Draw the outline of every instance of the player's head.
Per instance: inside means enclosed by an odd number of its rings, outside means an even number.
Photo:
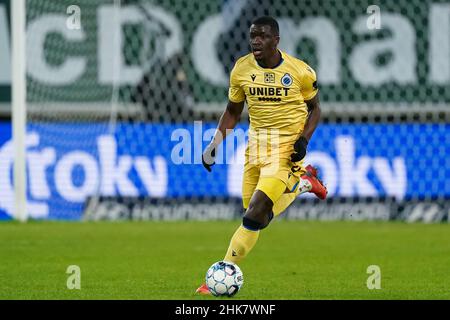
[[[277,47],[280,39],[279,34],[279,27],[278,22],[273,18],[268,16],[264,16],[258,18],[253,21],[250,27],[250,43],[251,49],[254,55],[256,60],[263,61],[275,54],[277,51]]]

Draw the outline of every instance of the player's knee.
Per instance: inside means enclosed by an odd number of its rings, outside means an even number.
[[[245,228],[256,231],[257,230],[261,230],[267,227],[273,218],[274,216],[273,212],[271,211],[267,213],[261,213],[257,215],[251,215],[252,211],[248,212],[243,216],[243,221],[242,223]]]
[[[255,200],[250,202],[246,213],[247,214],[251,216],[263,217],[269,214],[272,210],[273,206],[273,202],[267,196],[265,197],[261,197]]]
[[[242,224],[246,229],[254,231],[258,231],[262,229],[263,224],[260,222],[246,216],[244,216],[243,219]]]
[[[254,231],[258,231],[263,229],[267,227],[272,219],[269,217],[267,218],[265,222],[260,222],[244,216],[243,219],[242,225],[247,229]],[[273,218],[273,213],[272,216]]]
[[[244,216],[243,225],[245,227],[252,230],[259,230],[263,229],[268,226],[273,217],[273,211],[272,213],[273,204],[272,200],[263,193],[258,194],[251,200]]]

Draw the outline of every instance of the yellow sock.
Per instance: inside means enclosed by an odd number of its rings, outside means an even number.
[[[244,258],[245,258],[257,242],[259,235],[259,231],[254,231],[247,229],[241,225],[236,231],[231,239],[230,244],[224,259],[225,261],[229,261],[237,264]]]

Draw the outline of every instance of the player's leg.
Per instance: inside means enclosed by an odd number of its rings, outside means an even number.
[[[268,177],[266,178],[260,178],[260,179],[243,218],[242,223],[236,231],[231,239],[230,244],[224,259],[225,261],[229,261],[237,264],[248,255],[258,240],[260,230],[264,229],[269,224],[273,217],[272,208],[275,201],[283,194],[286,187],[285,183],[277,178]]]
[[[244,165],[243,177],[242,182],[242,202],[245,212],[249,206],[250,201],[256,189],[258,182],[260,178],[260,169],[258,165],[249,163],[248,161],[248,157],[246,157],[246,161]]]
[[[225,256],[224,260],[235,263],[239,262],[238,257],[233,251],[234,247],[235,252],[239,252],[245,256],[254,246],[259,236],[259,230],[252,230],[248,229],[241,224],[232,236],[229,247]],[[247,153],[246,157],[246,161],[244,165],[244,169],[242,185],[242,191],[243,207],[247,212],[249,205],[258,183],[260,175],[260,169],[255,163],[249,163]],[[211,294],[206,284],[203,284],[198,288],[196,292],[203,295],[209,295]]]
[[[317,168],[313,167],[312,165],[308,165],[305,169],[305,173],[301,176],[300,185],[296,191],[297,195],[306,192],[314,193],[319,199],[324,200],[327,195],[327,189],[323,183],[318,176],[318,172]]]
[[[299,170],[289,176],[287,187],[284,194],[274,203],[273,212],[276,217],[283,212],[295,199],[299,195],[308,192],[313,193],[320,199],[325,199],[327,195],[327,190],[320,179],[318,178],[318,174],[317,169],[309,165],[304,168],[302,165]]]
[[[270,197],[260,190],[256,190],[251,199],[241,224],[232,236],[227,252],[223,260],[237,264],[241,262],[243,258],[245,258],[255,245],[258,239],[260,231],[266,227],[270,222],[273,216],[272,210],[273,202]],[[205,295],[210,295],[211,293],[206,284],[202,284],[196,291],[198,294]],[[278,197],[282,195],[286,186],[285,184],[278,180],[276,184]],[[265,186],[270,182],[266,181]],[[272,185],[271,190],[275,189]]]
[[[236,250],[240,251],[243,256],[245,252],[250,251],[256,243],[259,236],[259,230],[252,230],[244,226],[244,221],[243,221],[231,238],[230,244],[226,254],[223,260],[237,263],[239,261]],[[243,206],[246,212],[248,209],[260,177],[260,168],[255,164],[249,163],[247,156],[244,168],[242,186],[242,194]]]
[[[304,168],[302,165],[301,170],[298,171],[298,174],[293,175],[294,178],[299,177],[297,181],[293,186],[286,190],[287,193],[295,193],[296,196],[306,192],[313,193],[320,199],[323,200],[327,197],[327,189],[323,183],[318,176],[318,170],[311,165],[309,165]]]

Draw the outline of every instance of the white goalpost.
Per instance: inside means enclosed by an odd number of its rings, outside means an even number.
[[[25,141],[26,137],[26,7],[25,0],[15,0],[11,2],[11,30],[12,54],[12,135],[14,150],[13,178],[14,182],[14,218],[23,222],[27,221],[27,217],[26,174],[26,145]]]

